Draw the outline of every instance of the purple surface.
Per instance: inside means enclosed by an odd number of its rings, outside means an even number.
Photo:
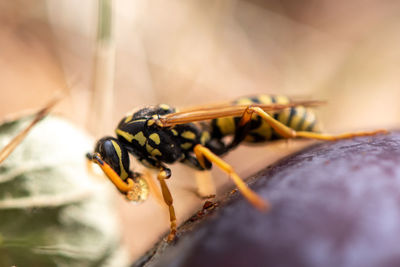
[[[270,212],[264,214],[251,207],[238,193],[233,196],[234,200],[218,209],[214,215],[204,220],[194,231],[183,234],[175,245],[167,247],[160,257],[152,263],[156,266],[327,266],[400,266],[400,133],[332,142],[321,143],[283,160],[272,167],[258,173],[256,182],[250,186],[259,194],[271,202],[272,208]]]

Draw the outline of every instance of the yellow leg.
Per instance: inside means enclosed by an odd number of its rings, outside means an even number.
[[[176,217],[174,208],[173,203],[173,199],[168,187],[165,181],[170,175],[169,170],[168,172],[164,169],[162,169],[159,173],[157,178],[160,184],[162,193],[164,200],[164,201],[167,205],[169,209],[170,219],[170,233],[167,238],[167,241],[170,242],[174,240],[176,233],[177,224],[176,221]]]
[[[195,174],[198,191],[197,192],[200,197],[204,199],[204,198],[208,198],[215,197],[216,193],[216,190],[215,185],[211,176],[211,175],[210,171],[195,171]]]
[[[150,193],[156,200],[160,205],[164,207],[165,202],[164,201],[162,195],[158,186],[154,180],[153,179],[152,175],[149,170],[144,170],[142,177],[144,178],[148,185],[150,192]]]
[[[205,166],[204,161],[204,157],[208,159],[210,162],[214,163],[225,172],[229,174],[229,176],[233,181],[242,194],[246,197],[248,201],[261,211],[265,211],[269,209],[269,203],[264,200],[248,187],[245,183],[235,172],[232,167],[212,152],[207,148],[199,144],[194,147],[194,152],[199,162],[203,166]]]
[[[249,122],[253,113],[255,113],[261,117],[280,135],[285,138],[291,138],[300,137],[314,139],[332,141],[357,137],[362,136],[372,136],[372,135],[388,133],[388,131],[384,130],[379,130],[366,132],[348,133],[341,134],[335,135],[319,133],[304,131],[296,131],[287,126],[273,118],[267,113],[258,107],[248,107],[244,113],[241,120],[239,125],[242,126]]]

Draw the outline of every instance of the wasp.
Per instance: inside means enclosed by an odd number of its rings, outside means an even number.
[[[239,98],[229,103],[209,105],[189,108],[179,111],[165,104],[145,107],[133,112],[128,113],[120,122],[115,131],[116,137],[106,136],[96,142],[94,153],[88,153],[87,158],[100,166],[103,171],[121,193],[125,195],[129,200],[140,201],[145,199],[149,191],[148,184],[141,173],[130,171],[129,153],[146,167],[158,170],[158,179],[161,189],[163,200],[169,208],[170,220],[170,233],[168,237],[168,242],[175,238],[177,225],[172,196],[166,182],[171,176],[171,171],[166,165],[179,162],[198,170],[210,170],[213,163],[229,175],[243,196],[254,206],[262,211],[268,210],[270,204],[250,189],[229,164],[223,161],[221,157],[242,143],[261,143],[278,139],[297,138],[306,138],[331,141],[360,136],[368,136],[387,132],[382,130],[334,135],[322,133],[316,116],[311,107],[321,105],[321,101],[294,101],[285,96],[275,95],[258,95]]]

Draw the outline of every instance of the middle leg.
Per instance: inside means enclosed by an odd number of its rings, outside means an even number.
[[[215,164],[225,172],[226,172],[236,185],[241,193],[246,197],[248,201],[261,211],[265,211],[269,209],[269,203],[264,200],[248,187],[244,181],[238,176],[231,166],[224,161],[207,148],[199,144],[194,147],[194,152],[200,164],[204,166],[205,164],[205,159]]]

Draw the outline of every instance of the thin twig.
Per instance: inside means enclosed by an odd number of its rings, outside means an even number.
[[[113,94],[115,55],[115,48],[113,32],[112,16],[113,10],[113,0],[98,0],[98,21],[97,36],[94,67],[92,81],[92,97],[88,120],[88,127],[92,132],[99,133],[104,132],[106,125],[111,125],[113,98]]]
[[[11,153],[22,141],[34,126],[42,119],[46,116],[57,102],[61,99],[61,95],[58,95],[55,97],[47,104],[41,109],[37,112],[32,122],[16,136],[0,151],[0,165]]]

